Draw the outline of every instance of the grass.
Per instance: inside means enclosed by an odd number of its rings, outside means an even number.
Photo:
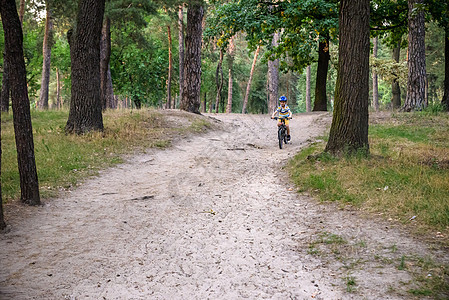
[[[125,154],[138,151],[142,152],[149,147],[164,148],[171,146],[171,141],[179,135],[202,132],[211,126],[206,119],[200,116],[179,112],[165,112],[143,109],[139,111],[134,110],[106,111],[103,116],[105,128],[103,132],[95,132],[83,135],[66,135],[64,129],[68,116],[68,111],[32,111],[33,132],[36,162],[40,187],[41,198],[54,197],[60,190],[67,189],[77,185],[85,178],[96,174],[102,168],[108,167],[122,162]],[[12,117],[12,113],[8,114],[2,114],[2,194],[4,202],[20,198],[19,178]],[[172,126],[163,113],[176,114],[176,119],[182,119],[181,125]]]
[[[382,214],[391,219],[422,226],[426,229],[449,234],[449,115],[442,113],[429,114],[417,113],[393,115],[388,123],[371,124],[369,132],[370,153],[369,157],[360,156],[337,158],[323,152],[325,144],[324,142],[312,145],[295,156],[288,166],[290,173],[300,192],[307,192],[317,197],[322,201],[337,201],[345,205],[351,205]]]

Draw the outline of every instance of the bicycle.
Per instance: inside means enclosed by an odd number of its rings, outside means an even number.
[[[278,132],[279,148],[281,149],[283,148],[283,144],[288,144],[287,133],[287,127],[286,129],[285,120],[288,118],[279,117],[275,117],[272,119],[277,120],[281,120],[281,124],[278,128]],[[291,120],[291,117],[290,118]]]

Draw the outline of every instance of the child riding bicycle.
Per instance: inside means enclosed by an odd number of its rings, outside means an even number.
[[[271,117],[272,120],[274,118],[277,113],[278,115],[278,127],[282,124],[282,120],[280,119],[284,119],[287,130],[287,140],[290,141],[290,136],[289,119],[291,118],[292,114],[290,109],[287,104],[287,99],[285,96],[281,96],[279,99],[280,104],[277,108],[273,113]]]

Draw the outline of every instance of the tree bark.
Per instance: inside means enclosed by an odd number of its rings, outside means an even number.
[[[258,46],[255,53],[251,68],[249,79],[247,84],[246,91],[243,104],[242,113],[243,114],[245,114],[246,113],[247,105],[249,97],[252,80],[254,73],[255,67],[257,62],[257,58],[260,51],[260,46]]]
[[[60,87],[60,75],[59,70],[60,69],[56,68],[56,81],[57,85],[56,92],[56,105],[58,109],[61,109],[62,107],[60,92],[61,88]]]
[[[223,55],[223,51],[224,50],[220,49],[220,54],[219,61],[217,65],[216,74],[216,78],[217,92],[215,104],[215,113],[218,113],[219,109],[219,104],[221,97],[221,93],[223,85],[223,72],[222,67]]]
[[[379,111],[379,106],[378,87],[378,76],[376,72],[373,67],[372,75],[373,87],[372,95],[373,93],[373,100],[372,104],[375,110],[375,111]],[[376,58],[377,58],[378,46],[378,39],[376,36],[373,40],[373,57]]]
[[[445,69],[444,90],[444,94],[441,103],[445,110],[449,112],[449,35],[446,31],[445,36]]]
[[[43,63],[41,80],[41,84],[39,102],[39,108],[44,110],[48,109],[49,105],[49,87],[50,75],[51,57],[51,53],[53,30],[53,24],[51,8],[48,4],[50,2],[46,0],[46,12],[45,31],[43,43]]]
[[[101,34],[105,4],[105,0],[81,0],[79,4],[76,30],[69,39],[72,66],[71,77],[72,82],[70,107],[69,116],[66,126],[66,131],[70,133],[82,134],[91,131],[97,130],[103,131],[102,106],[100,92],[100,44]]]
[[[22,27],[23,25],[23,21],[25,10],[25,0],[20,0],[19,11],[19,18],[21,25]]]
[[[311,66],[309,65],[306,70],[306,112],[311,112]]]
[[[398,79],[394,79],[392,83],[392,107],[393,109],[397,109],[401,107],[401,92]],[[400,49],[401,41],[399,41],[397,45],[393,50],[393,54],[392,56],[393,60],[397,63],[399,63],[400,55]]]
[[[425,62],[425,19],[424,12],[421,8],[417,8],[415,4],[422,4],[424,0],[408,0],[409,16],[408,54],[408,74],[406,99],[402,110],[408,112],[414,110],[422,110],[425,106],[426,65]]]
[[[319,48],[318,53],[319,53],[317,69],[316,79],[315,94],[315,98],[313,111],[327,111],[327,98],[326,87],[327,81],[328,67],[330,59],[329,48],[329,39],[327,36],[324,42],[319,42]]]
[[[172,97],[171,96],[171,89],[172,73],[173,69],[172,62],[172,41],[171,32],[171,28],[168,24],[167,28],[168,38],[168,47],[169,65],[168,70],[167,89],[167,100],[168,108],[171,108]]]
[[[202,21],[204,12],[201,4],[197,3],[191,3],[188,8],[187,15],[187,22],[185,44],[184,82],[182,100],[180,104],[180,109],[183,110],[194,113],[199,113],[200,99],[201,71],[201,57],[202,35]]]
[[[108,76],[109,66],[111,51],[111,46],[110,23],[110,19],[108,16],[103,23],[101,34],[100,51],[100,91],[102,107],[103,110],[110,108],[111,96],[108,89]]]
[[[15,136],[21,192],[21,202],[32,205],[40,205],[40,199],[37,172],[35,160],[33,135],[30,111],[30,105],[27,88],[26,70],[25,66],[23,50],[23,36],[22,29],[17,12],[16,4],[14,0],[0,0],[0,10],[5,38],[6,59],[15,68],[10,68],[9,72],[11,87],[11,93]]]
[[[234,42],[234,38],[233,36],[230,40],[228,50],[228,67],[229,71],[228,80],[228,99],[226,109],[226,113],[230,113],[232,112],[233,90],[233,69],[234,57],[235,47]]]
[[[335,94],[335,104],[329,138],[325,151],[337,155],[344,153],[351,154],[359,151],[363,151],[369,154],[368,132],[369,77],[370,33],[369,23],[370,13],[370,5],[369,0],[342,0],[340,6],[339,22],[340,26],[338,70]]]
[[[279,59],[273,60],[275,61],[269,60],[268,63],[268,101],[268,112],[271,113],[274,111],[277,106],[278,102],[278,97],[279,75]],[[277,31],[273,36],[272,43],[273,47],[278,46],[279,42],[280,35]]]
[[[8,112],[9,110],[10,89],[9,78],[9,64],[7,60],[6,49],[4,49],[3,54],[3,73],[2,84],[1,97],[0,108],[2,112]]]
[[[179,97],[182,99],[184,80],[184,26],[183,15],[184,17],[183,9],[183,5],[179,5],[178,16],[178,25],[179,31],[178,35],[179,51]]]

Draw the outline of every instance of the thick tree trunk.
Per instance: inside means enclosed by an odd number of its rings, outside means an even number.
[[[340,6],[339,22],[340,26],[339,49],[338,71],[335,94],[335,104],[329,138],[325,151],[337,155],[343,153],[351,154],[360,150],[369,153],[368,134],[368,114],[369,92],[369,75],[370,35],[369,25],[370,5],[369,0],[342,0]]]
[[[46,10],[46,14],[45,31],[43,43],[43,64],[41,80],[41,84],[39,102],[39,109],[48,109],[49,105],[49,85],[50,77],[51,55],[51,48],[53,32],[53,24],[51,8],[48,6],[48,2],[47,0]]]
[[[229,71],[228,80],[228,99],[226,109],[226,113],[230,113],[232,112],[233,92],[233,69],[234,57],[235,47],[234,42],[234,38],[233,36],[230,40],[228,50],[228,67]]]
[[[444,93],[443,98],[441,102],[442,106],[444,107],[446,111],[449,111],[449,35],[446,31],[445,38],[445,72],[444,89]]]
[[[108,104],[112,101],[108,98],[111,96],[108,92],[108,76],[109,66],[111,51],[111,46],[110,23],[110,18],[108,17],[104,20],[101,34],[100,51],[100,91],[102,107],[103,110],[110,108]]]
[[[251,68],[249,79],[247,84],[246,91],[243,104],[242,113],[243,114],[247,113],[246,112],[247,106],[248,101],[253,77],[255,68],[257,62],[257,58],[260,51],[260,46],[258,46],[255,53]]]
[[[372,96],[373,94],[373,99],[372,104],[375,110],[375,111],[379,111],[379,107],[378,88],[378,76],[375,70],[373,68],[372,75],[373,87]],[[376,58],[377,58],[378,46],[378,39],[376,36],[373,40],[373,57]]]
[[[178,16],[178,24],[179,32],[178,36],[179,50],[179,97],[182,99],[184,80],[184,26],[183,15],[184,17],[183,9],[183,5],[179,5]]]
[[[169,61],[168,73],[167,86],[167,103],[168,108],[171,108],[171,104],[172,100],[171,91],[172,71],[173,71],[172,60],[172,43],[171,30],[170,26],[167,26],[168,40],[169,47],[168,51]]]
[[[202,35],[202,31],[203,7],[197,3],[193,3],[189,5],[187,13],[187,22],[185,44],[184,82],[182,99],[180,105],[180,109],[183,110],[194,113],[199,113],[200,99],[201,71],[201,57]]]
[[[222,49],[220,49],[220,56],[219,61],[217,65],[216,74],[216,78],[217,92],[215,104],[215,113],[218,113],[219,109],[219,104],[221,97],[221,93],[223,85],[223,76],[222,63],[224,54]]]
[[[72,82],[70,110],[66,128],[66,132],[80,134],[95,130],[103,131],[102,108],[100,93],[100,44],[101,34],[105,4],[105,0],[81,0],[79,4],[79,9],[77,17],[77,26],[73,36],[69,37],[70,48],[72,67],[71,78]]]
[[[329,42],[327,37],[326,40],[319,43],[319,51],[318,49],[319,54],[318,61],[316,78],[315,97],[314,106],[313,111],[327,111],[327,98],[326,87],[327,81],[328,67],[330,59],[329,48]]]
[[[2,112],[8,112],[9,110],[10,89],[9,78],[9,64],[7,60],[6,51],[6,49],[4,49],[3,56],[3,73],[2,84],[1,97],[0,108]]]
[[[26,71],[23,52],[23,36],[19,18],[17,12],[16,4],[14,0],[1,0],[0,3],[1,16],[5,38],[5,42],[6,58],[13,68],[10,68],[9,73],[10,78],[14,128],[21,190],[21,202],[32,205],[40,205],[40,199],[37,172],[35,161],[33,135],[30,111],[30,105],[27,88]]]
[[[416,4],[423,4],[423,0],[408,0],[409,16],[408,55],[408,74],[406,99],[402,110],[408,112],[414,110],[422,110],[425,106],[426,73],[425,54],[425,21],[424,10]]]
[[[278,97],[279,75],[279,59],[273,60],[275,61],[269,60],[268,63],[268,112],[271,113],[276,109],[278,102]],[[273,36],[272,43],[274,47],[278,46],[279,42],[280,34],[276,32]]]
[[[311,112],[311,66],[309,65],[306,70],[306,112]]]
[[[398,79],[394,79],[392,83],[392,107],[393,109],[397,109],[401,107],[401,92]],[[399,41],[397,45],[393,50],[393,54],[392,56],[393,60],[397,63],[399,63],[400,55],[400,47],[401,41]]]

